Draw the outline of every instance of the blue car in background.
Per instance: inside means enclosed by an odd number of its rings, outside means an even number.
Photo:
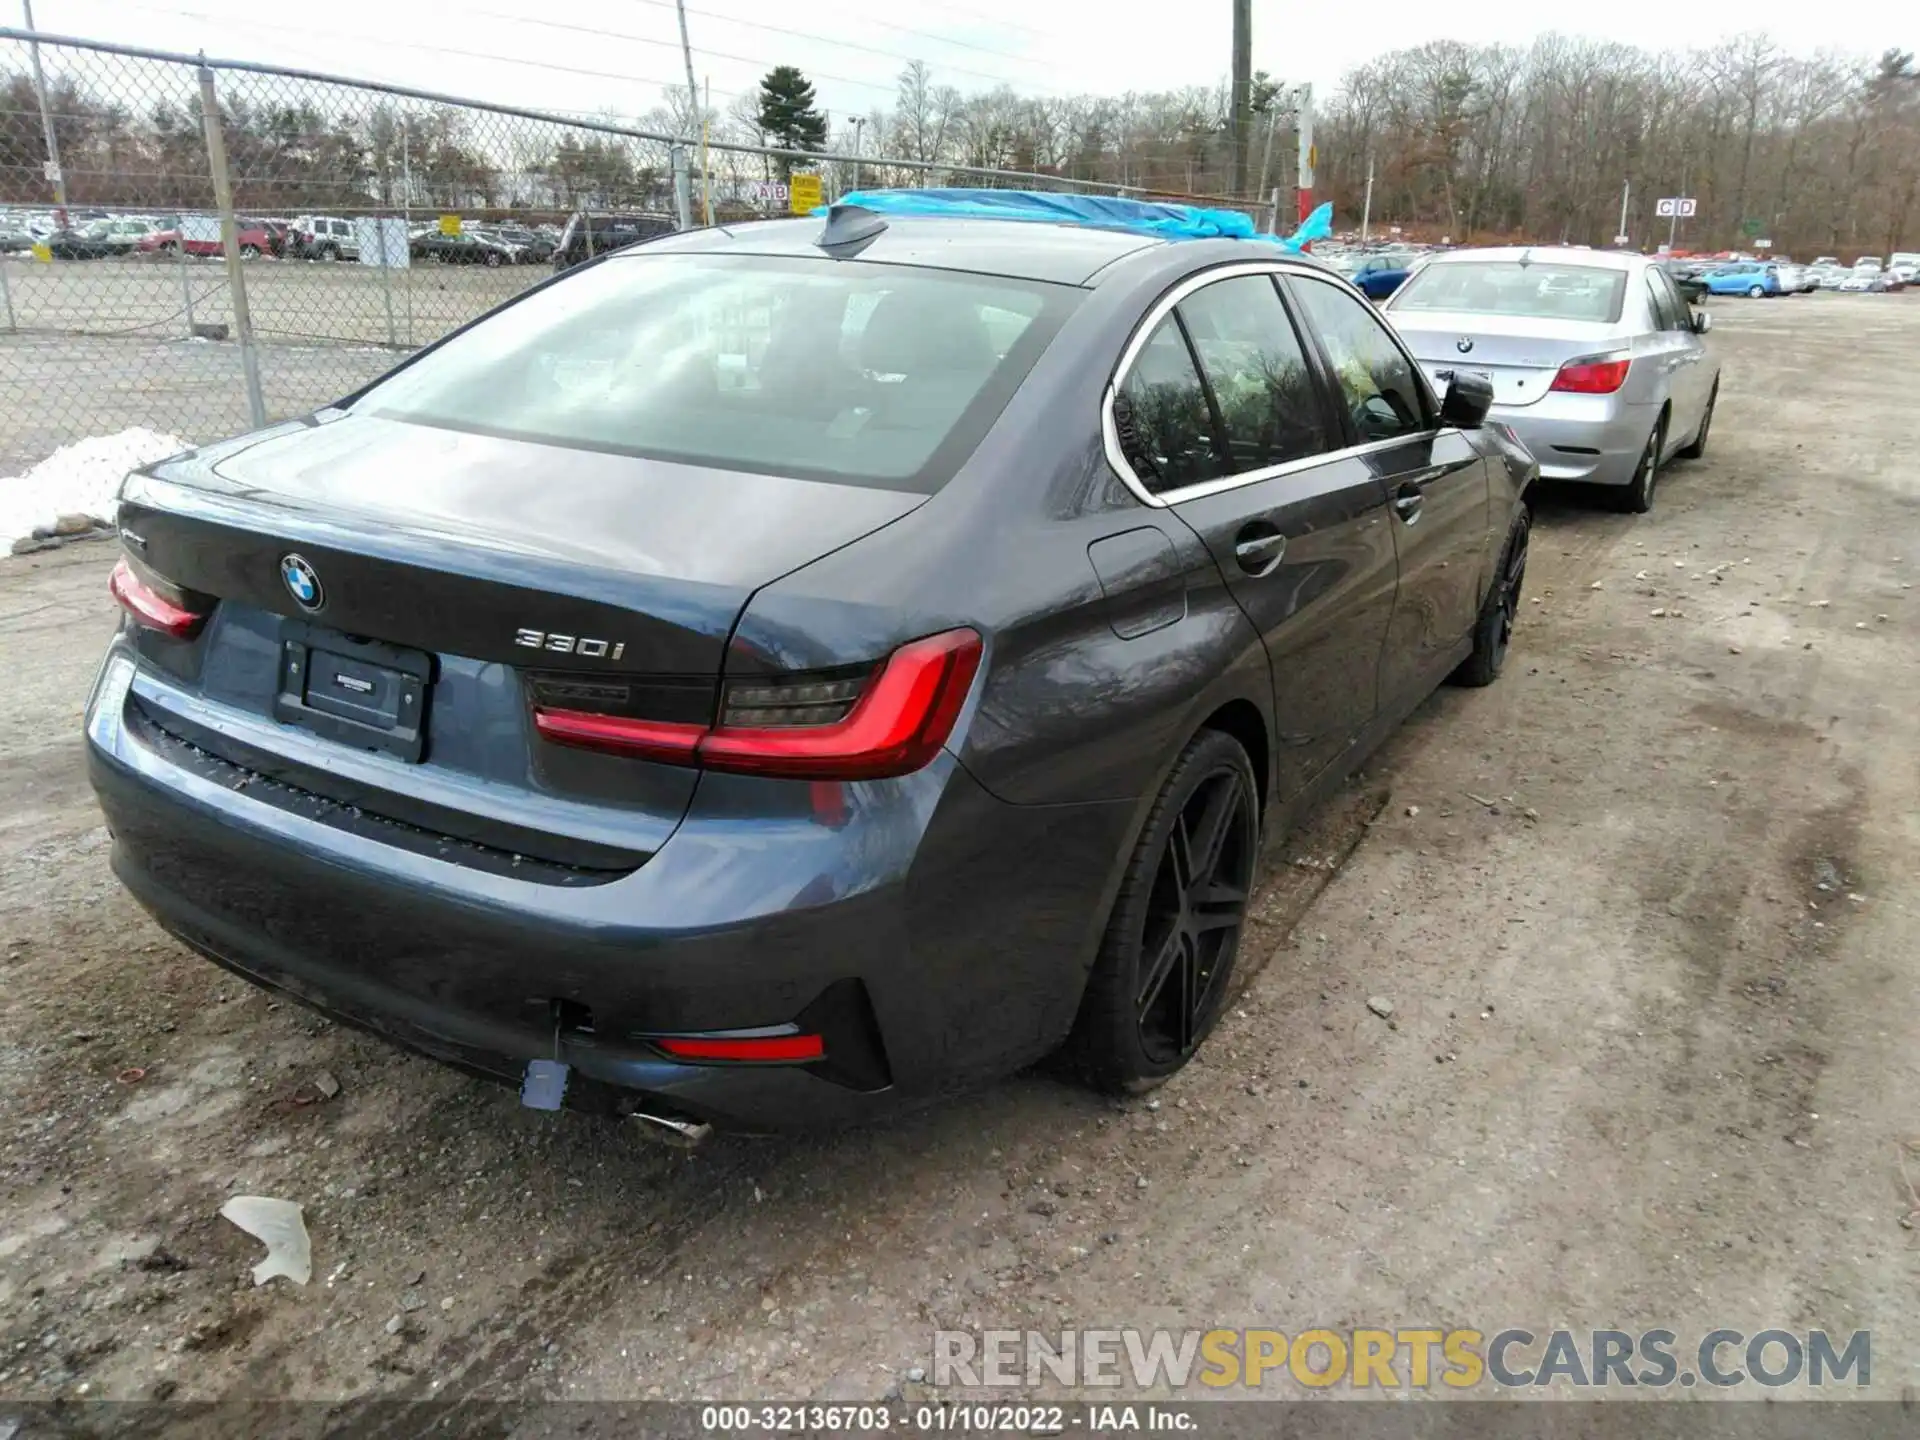
[[[1752,298],[1781,295],[1782,291],[1777,271],[1773,266],[1754,262],[1729,264],[1707,272],[1700,278],[1711,295],[1746,295]]]
[[[1415,254],[1404,252],[1388,252],[1367,257],[1354,268],[1349,279],[1371,299],[1380,300],[1392,295],[1406,279],[1416,258]]]

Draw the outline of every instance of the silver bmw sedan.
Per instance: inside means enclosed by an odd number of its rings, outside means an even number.
[[[1489,418],[1509,426],[1537,457],[1543,479],[1606,485],[1632,512],[1650,511],[1662,467],[1670,457],[1699,457],[1705,450],[1719,385],[1719,361],[1703,341],[1711,318],[1690,308],[1662,268],[1647,256],[1581,249],[1517,247],[1458,251],[1433,256],[1381,307],[1442,394],[1456,373],[1478,373],[1491,381],[1496,398]]]

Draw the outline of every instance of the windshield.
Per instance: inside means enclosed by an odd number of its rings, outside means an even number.
[[[845,261],[681,254],[633,256],[581,272],[531,294],[371,387],[352,407],[357,412],[494,435],[699,464],[926,491],[936,490],[983,435],[1083,292],[1037,282]]]
[[[1443,311],[1608,323],[1619,320],[1625,291],[1625,270],[1551,262],[1489,261],[1446,262],[1432,264],[1412,276],[1390,301],[1391,311]]]

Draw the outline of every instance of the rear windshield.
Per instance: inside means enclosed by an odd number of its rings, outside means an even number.
[[[499,436],[683,462],[930,492],[946,480],[983,435],[1083,292],[1043,283],[850,261],[668,254],[636,255],[573,272],[483,321],[370,389],[351,407],[357,412]]]
[[[1391,311],[1442,311],[1609,323],[1619,320],[1624,302],[1626,271],[1576,264],[1509,261],[1465,261],[1434,264],[1415,274],[1393,298]]]

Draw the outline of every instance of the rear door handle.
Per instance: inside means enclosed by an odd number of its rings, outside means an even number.
[[[1409,481],[1401,484],[1393,500],[1393,507],[1403,522],[1411,525],[1417,520],[1422,509],[1425,495],[1417,484]]]
[[[1262,522],[1253,522],[1243,527],[1236,538],[1234,551],[1238,565],[1247,575],[1258,578],[1270,573],[1277,567],[1284,555],[1286,537]]]

